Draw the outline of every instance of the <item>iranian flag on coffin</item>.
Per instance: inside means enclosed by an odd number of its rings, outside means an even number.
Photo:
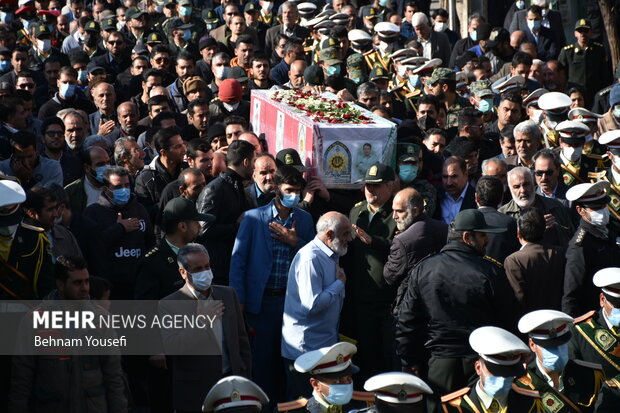
[[[355,189],[361,186],[356,181],[363,178],[368,167],[375,162],[382,162],[394,167],[394,161],[396,137],[396,125],[358,106],[342,102],[330,93],[315,95],[298,91],[286,91],[252,90],[251,103],[251,121],[254,132],[265,136],[269,153],[274,155],[282,149],[293,148],[298,151],[302,160],[312,175],[320,177],[328,188]]]

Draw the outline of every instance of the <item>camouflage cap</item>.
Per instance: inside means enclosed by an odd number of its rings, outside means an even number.
[[[320,51],[321,50],[328,48],[335,48],[340,49],[341,45],[340,46],[340,41],[336,38],[330,36],[320,42],[319,47]]]
[[[346,61],[346,64],[351,78],[360,78],[364,77],[364,73],[365,61],[363,55],[359,53],[356,53],[349,56]]]
[[[327,47],[329,48],[322,49],[319,53],[320,60],[321,60],[328,65],[332,65],[342,63],[342,61],[340,58],[339,49],[334,47]]]
[[[473,82],[469,85],[469,89],[471,93],[475,95],[476,97],[481,98],[487,96],[493,96],[493,92],[491,88],[491,82],[488,80],[481,80]]]
[[[439,81],[456,81],[456,73],[452,70],[447,68],[439,67],[434,70],[431,76],[428,81],[428,85],[433,85]]]

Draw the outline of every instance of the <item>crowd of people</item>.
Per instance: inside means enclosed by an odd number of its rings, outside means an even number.
[[[207,356],[2,356],[1,409],[16,412],[119,412],[278,411],[342,412],[352,410],[387,412],[618,412],[620,398],[620,67],[615,72],[597,1],[588,1],[587,13],[569,24],[551,0],[497,1],[460,22],[467,37],[450,28],[448,11],[430,8],[430,1],[344,0],[313,1],[83,0],[9,0],[0,2],[0,300],[92,300],[113,313],[115,300],[211,300],[218,319],[214,326],[222,354]],[[251,123],[251,91],[282,89],[325,93],[365,109],[397,126],[395,159],[379,159],[368,143],[356,168],[361,177],[358,190],[331,189],[317,174],[312,159],[290,147],[276,152]],[[162,335],[162,340],[182,340],[182,336]]]

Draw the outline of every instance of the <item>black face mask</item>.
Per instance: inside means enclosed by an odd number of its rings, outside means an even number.
[[[419,118],[418,119],[418,123],[421,129],[424,131],[434,128],[438,128],[436,121],[433,117],[426,115]]]

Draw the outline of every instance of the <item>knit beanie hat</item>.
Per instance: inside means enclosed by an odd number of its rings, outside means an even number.
[[[238,80],[232,79],[225,79],[220,85],[219,89],[218,96],[221,101],[226,103],[237,102],[241,100],[242,96],[242,87]]]

